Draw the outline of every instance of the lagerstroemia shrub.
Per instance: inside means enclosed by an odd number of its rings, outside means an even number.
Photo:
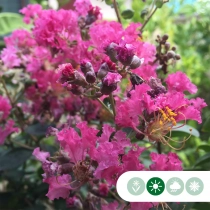
[[[171,135],[172,131],[185,125],[187,120],[194,120],[201,124],[201,109],[207,105],[202,98],[187,97],[197,92],[197,88],[183,72],[168,73],[168,66],[181,58],[167,41],[168,35],[157,36],[158,47],[144,41],[143,25],[139,23],[132,23],[124,28],[120,22],[103,20],[100,8],[92,6],[88,0],[77,0],[74,5],[76,10],[44,10],[38,5],[30,5],[20,11],[24,16],[24,22],[31,25],[31,31],[22,29],[14,31],[11,35],[5,38],[6,48],[2,50],[1,55],[2,64],[1,69],[1,80],[5,95],[0,96],[0,145],[7,145],[13,135],[17,135],[35,122],[53,124],[47,131],[46,136],[53,136],[58,149],[57,153],[51,154],[41,149],[40,141],[30,133],[29,140],[26,144],[18,143],[19,147],[33,148],[33,154],[36,159],[41,162],[43,171],[43,181],[50,186],[46,196],[51,200],[62,198],[66,200],[67,207],[77,209],[117,209],[146,210],[159,205],[158,203],[129,203],[120,199],[115,191],[116,182],[120,175],[127,171],[141,171],[148,170],[155,171],[182,170],[182,163],[175,152],[161,154],[161,147],[176,150],[182,149],[190,136],[180,140],[174,139]],[[25,83],[19,95],[11,97],[7,83],[8,79],[6,73],[12,69],[18,72],[18,82]],[[141,156],[143,152],[150,152],[151,165],[147,166],[143,163]],[[85,196],[81,194],[85,187],[87,192]]]

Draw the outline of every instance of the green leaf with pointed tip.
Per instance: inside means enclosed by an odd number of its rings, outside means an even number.
[[[182,124],[178,123],[177,124],[175,127],[183,126],[174,130],[172,130],[172,136],[181,136],[185,135],[184,133],[187,133],[193,135],[191,136],[199,137],[200,135],[198,131],[198,130],[191,126],[187,125],[182,126]],[[182,134],[183,132],[183,135]]]
[[[6,13],[0,13],[0,36],[4,36],[8,34],[17,29],[21,29],[22,28],[26,29],[30,29],[30,25],[26,25],[23,21],[22,19],[23,19],[21,15],[19,14],[14,13],[10,13],[4,12]]]
[[[210,116],[204,123],[202,129],[203,132],[210,132]]]
[[[127,9],[128,10],[124,10],[121,14],[124,19],[131,19],[134,15],[134,11],[133,10]]]
[[[210,152],[210,145],[201,145],[199,146],[198,146],[197,150],[202,150],[206,152]]]
[[[210,153],[208,153],[198,159],[194,165],[194,167],[202,165],[208,162],[210,162]]]
[[[105,3],[108,5],[112,5],[113,3],[113,1],[111,0],[105,0]]]
[[[0,157],[0,171],[9,170],[17,168],[20,166],[31,156],[32,152],[32,151],[21,148],[15,148],[4,155]]]

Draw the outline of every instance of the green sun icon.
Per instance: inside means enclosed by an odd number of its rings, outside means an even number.
[[[157,177],[154,177],[150,179],[147,183],[147,191],[152,195],[159,195],[164,191],[165,187],[164,181],[161,179]]]

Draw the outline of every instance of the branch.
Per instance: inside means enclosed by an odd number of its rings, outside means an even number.
[[[122,23],[121,20],[119,12],[118,7],[116,0],[113,0],[113,4],[117,18],[119,23]]]
[[[113,116],[114,117],[113,113],[111,111],[99,98],[96,98],[99,103]]]
[[[141,34],[142,33],[144,28],[151,18],[158,8],[156,6],[155,8],[149,16],[145,21],[141,27],[140,30]]]
[[[112,108],[114,116],[115,117],[116,116],[115,103],[114,98],[112,92],[109,96]]]

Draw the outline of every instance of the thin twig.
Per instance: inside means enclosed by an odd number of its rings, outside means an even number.
[[[112,111],[98,98],[96,98],[99,103],[113,116],[114,116]]]
[[[158,9],[156,6],[155,8],[149,16],[145,21],[141,27],[140,30],[140,32],[143,32],[143,30],[146,25],[149,21],[150,19],[156,11]]]
[[[116,114],[115,103],[114,98],[112,92],[109,96],[111,105],[112,107],[113,113],[115,118]]]
[[[116,0],[113,0],[113,4],[116,15],[119,23],[122,23],[121,20],[119,12],[118,7]]]
[[[125,204],[124,201],[119,198],[115,193],[110,190],[109,191],[109,192],[119,203],[124,204]]]
[[[34,148],[26,145],[22,143],[15,141],[11,139],[10,140],[11,142],[16,144],[22,147],[30,150],[34,150]]]
[[[162,152],[161,147],[161,143],[159,142],[157,142],[157,150],[160,155]]]
[[[1,78],[1,81],[4,89],[9,100],[11,104],[11,106],[13,106],[13,102],[10,96],[10,95],[9,91],[8,91],[4,80]]]

